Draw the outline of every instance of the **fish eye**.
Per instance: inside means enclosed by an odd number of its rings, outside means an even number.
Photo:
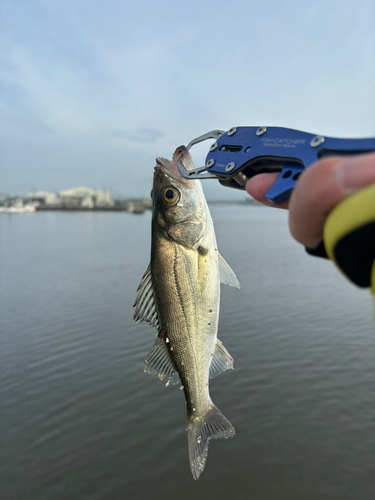
[[[164,188],[163,189],[161,193],[161,198],[164,205],[170,206],[174,205],[178,202],[180,198],[180,194],[178,190],[172,186],[168,186]]]

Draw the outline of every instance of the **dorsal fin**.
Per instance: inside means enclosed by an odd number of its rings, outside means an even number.
[[[159,330],[159,323],[156,302],[152,283],[151,264],[150,264],[145,272],[137,289],[137,295],[133,306],[135,310],[133,318],[136,322],[141,322],[145,321]]]

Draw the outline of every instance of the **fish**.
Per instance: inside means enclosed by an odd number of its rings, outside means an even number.
[[[134,304],[134,321],[147,322],[157,330],[157,338],[143,366],[145,372],[158,377],[168,385],[180,384],[184,392],[186,403],[186,426],[190,467],[194,479],[198,479],[206,465],[209,440],[219,438],[228,438],[235,435],[235,429],[229,421],[212,402],[209,391],[209,379],[228,369],[233,369],[233,359],[217,336],[220,302],[220,282],[240,288],[236,275],[218,251],[213,223],[200,181],[182,178],[176,163],[180,159],[187,171],[195,168],[187,147],[183,146],[176,149],[171,161],[164,158],[157,158],[151,195],[153,204],[152,219],[151,257],[149,265],[140,282]]]

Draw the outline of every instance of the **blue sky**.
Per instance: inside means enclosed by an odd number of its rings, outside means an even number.
[[[1,163],[0,192],[25,195],[32,187],[54,191],[80,185],[100,188],[111,188],[114,195],[131,196],[149,196],[156,156],[170,157],[176,147],[209,130],[218,128],[226,130],[239,125],[278,125],[336,137],[366,137],[375,135],[375,4],[373,0],[255,1],[201,1],[53,0],[1,0]],[[246,194],[222,187],[215,181],[206,181],[204,185],[207,198],[244,198]],[[196,165],[201,166],[207,146],[191,149]]]

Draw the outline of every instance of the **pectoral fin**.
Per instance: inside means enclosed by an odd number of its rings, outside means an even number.
[[[229,265],[225,260],[219,253],[218,255],[220,278],[221,283],[231,286],[235,287],[240,288],[240,285],[237,279],[235,274]]]
[[[151,263],[147,269],[142,278],[137,290],[137,295],[133,306],[135,310],[133,318],[136,322],[141,322],[145,321],[159,330],[159,323],[157,310],[154,291],[153,289],[151,269]]]

